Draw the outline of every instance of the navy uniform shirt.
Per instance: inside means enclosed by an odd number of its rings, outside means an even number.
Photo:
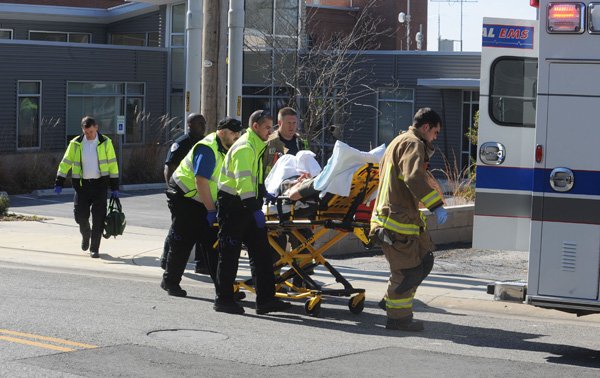
[[[173,165],[177,167],[189,151],[200,139],[193,138],[188,134],[184,134],[175,140],[172,145],[168,153],[165,161],[165,165]]]

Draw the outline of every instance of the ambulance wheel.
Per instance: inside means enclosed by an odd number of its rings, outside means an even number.
[[[316,297],[318,298],[313,298],[306,301],[304,306],[306,314],[313,317],[317,317],[320,313],[321,309],[321,303],[320,298]]]
[[[355,314],[359,314],[363,311],[365,303],[365,298],[364,294],[359,294],[349,299],[348,306],[351,313]]]

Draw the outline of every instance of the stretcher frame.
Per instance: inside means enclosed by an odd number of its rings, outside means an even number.
[[[305,311],[309,316],[319,316],[323,296],[349,297],[348,308],[353,314],[359,314],[364,310],[365,296],[365,289],[355,287],[336,269],[323,256],[329,249],[351,233],[355,234],[365,246],[369,246],[368,233],[370,226],[370,213],[366,219],[355,220],[355,216],[360,205],[370,200],[377,189],[379,178],[378,164],[366,163],[354,172],[349,196],[329,195],[319,202],[314,220],[295,216],[295,208],[293,204],[290,213],[282,216],[282,202],[288,198],[279,197],[277,201],[278,213],[266,213],[268,238],[270,244],[280,257],[273,267],[275,273],[288,266],[288,269],[276,277],[276,296],[283,299],[294,300],[305,300]],[[344,287],[340,289],[325,288],[311,278],[309,271],[320,264]],[[282,232],[291,233],[301,244],[287,252],[281,248],[274,238]],[[317,247],[316,243],[333,230],[333,234],[330,240]],[[239,287],[253,292],[254,288],[245,282],[238,282]],[[313,236],[307,239],[300,231],[304,229],[313,230]]]

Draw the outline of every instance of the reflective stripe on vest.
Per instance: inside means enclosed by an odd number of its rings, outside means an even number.
[[[220,172],[222,168],[224,158],[223,154],[219,151],[219,147],[215,131],[200,141],[195,144],[187,154],[173,174],[173,179],[178,186],[184,193],[185,197],[191,198],[199,202],[201,202],[196,186],[193,163],[194,152],[199,145],[203,145],[209,147],[213,152],[215,159],[215,166],[209,181],[209,187],[212,199],[216,202],[217,196],[217,183]]]
[[[82,158],[81,143],[77,140],[83,136],[78,136],[71,140],[58,169],[57,176],[66,177],[70,169],[72,178],[77,179],[83,178],[81,160]],[[119,172],[115,152],[110,138],[102,135],[97,146],[98,165],[100,173],[102,177],[108,176],[111,178],[119,178]]]
[[[250,130],[242,136],[231,148],[226,156],[222,167],[218,185],[218,189],[223,191],[231,195],[238,196],[243,200],[251,198],[257,198],[259,186],[261,182],[263,166],[262,163],[262,154],[266,148],[266,144],[254,131]],[[234,154],[236,154],[242,148],[250,150],[253,156],[252,161],[245,161],[236,156],[235,169],[232,162]]]
[[[385,204],[389,203],[389,194],[388,190],[381,190],[378,194],[377,202],[378,206],[373,213],[371,218],[371,222],[376,224],[379,226],[399,234],[408,235],[420,235],[420,226],[415,224],[409,224],[401,223],[391,218],[390,214],[386,216],[380,215]],[[392,165],[387,163],[383,178],[382,188],[388,188],[391,175],[392,175]],[[397,179],[403,180],[402,175]]]
[[[430,208],[430,206],[436,202],[441,201],[441,197],[437,191],[434,190],[419,200],[428,208]]]

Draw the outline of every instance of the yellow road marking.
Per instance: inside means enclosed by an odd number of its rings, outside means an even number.
[[[44,336],[8,330],[4,329],[0,329],[0,334],[0,339],[8,341],[16,342],[55,350],[68,351],[72,351],[75,349],[61,347],[43,343],[6,336],[1,335],[1,334],[5,334],[14,336],[18,336],[27,338],[53,342],[55,343],[72,346],[89,349],[96,348],[98,347],[90,344],[79,343],[63,339]]]
[[[29,340],[21,339],[8,336],[4,336],[0,335],[0,340],[5,340],[11,342],[19,343],[43,348],[48,349],[66,352],[74,351],[74,349],[63,347],[53,345],[49,344],[41,343]]]

